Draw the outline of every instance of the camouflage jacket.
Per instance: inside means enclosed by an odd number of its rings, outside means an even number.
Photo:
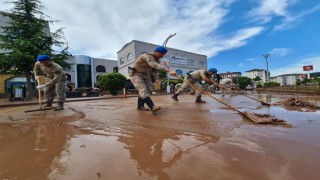
[[[45,74],[48,79],[52,79],[47,83],[44,85],[49,86],[51,86],[58,82],[61,82],[66,81],[65,73],[64,72],[62,67],[56,63],[52,62],[52,65],[48,67],[47,67],[43,65],[39,62],[36,62],[34,66],[34,75],[37,76],[42,72]]]
[[[203,80],[202,76],[206,76],[208,78],[212,78],[207,72],[206,70],[197,70],[195,71],[190,74],[191,78],[197,81],[201,81]]]
[[[156,78],[159,78],[159,71],[168,71],[168,67],[167,67],[164,65],[160,64],[160,60],[156,58],[155,58],[153,53],[145,53],[139,56],[131,67],[134,68],[136,72],[146,74],[150,73],[152,75]]]

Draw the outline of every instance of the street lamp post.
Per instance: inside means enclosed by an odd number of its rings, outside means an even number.
[[[170,74],[168,72],[167,75],[167,86],[166,90],[167,88],[167,93],[170,93],[170,86],[169,82],[170,78]],[[165,41],[164,40],[163,46],[166,46],[168,42],[169,39],[176,35],[176,33],[172,34],[170,34]],[[170,61],[168,58],[167,66],[169,67],[169,61]]]
[[[267,73],[266,78],[266,82],[269,82],[270,80],[268,68],[268,60],[267,60],[270,54],[263,54],[262,56],[266,59],[266,63]]]

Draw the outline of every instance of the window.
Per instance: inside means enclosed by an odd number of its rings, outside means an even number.
[[[96,72],[106,72],[106,70],[105,66],[99,65],[96,67]]]
[[[204,67],[205,65],[203,61],[199,61],[198,64],[199,67]]]
[[[90,65],[82,64],[77,64],[77,70],[78,74],[77,72],[78,87],[91,87],[91,67]]]
[[[130,52],[127,56],[127,61],[131,61],[133,58],[133,56]]]
[[[120,60],[120,65],[124,64],[124,61],[122,57]]]

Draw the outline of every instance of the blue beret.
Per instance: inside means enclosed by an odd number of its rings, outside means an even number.
[[[51,60],[50,56],[46,55],[40,55],[36,58],[38,59],[36,60],[41,62],[42,61]]]
[[[166,52],[167,54],[167,49],[166,48],[162,46],[157,46],[159,47],[156,47],[154,51],[165,54]]]

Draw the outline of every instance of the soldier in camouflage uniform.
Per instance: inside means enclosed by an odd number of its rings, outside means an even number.
[[[231,88],[231,85],[233,81],[231,80],[233,79],[227,78],[223,78],[219,83],[219,84],[229,88]],[[222,97],[224,97],[226,94],[228,90],[228,89],[221,88],[222,93]],[[233,93],[234,95],[234,90],[232,91],[231,92],[230,97]]]
[[[169,68],[165,66],[160,64],[160,59],[167,53],[167,49],[162,46],[158,46],[160,47],[155,48],[154,52],[146,53],[143,54],[139,56],[131,67],[128,67],[128,71],[129,77],[132,82],[134,86],[138,91],[139,92],[138,105],[137,109],[140,110],[147,110],[143,107],[145,102],[153,113],[154,113],[162,108],[159,107],[154,105],[154,104],[150,97],[150,93],[152,85],[151,82],[150,75],[152,74],[155,78],[157,83],[160,84],[159,76],[159,72],[157,71],[166,71],[170,73],[170,75],[176,76],[176,72],[169,70]]]
[[[56,93],[58,103],[56,108],[54,109],[57,110],[63,110],[64,108],[64,103],[66,98],[65,89],[66,83],[66,79],[65,74],[62,67],[59,65],[51,61],[51,58],[47,55],[41,55],[37,57],[37,62],[35,63],[34,70],[35,79],[39,82],[39,75],[41,71],[46,75],[45,84],[43,85],[38,85],[37,88],[38,89],[44,88],[45,99],[45,103],[44,107],[52,107],[52,105],[54,98],[54,97]]]
[[[198,70],[186,75],[185,80],[191,84],[193,84],[200,88],[201,88],[201,86],[199,82],[203,80],[213,85],[218,85],[218,83],[214,80],[212,79],[212,75],[218,72],[216,68],[211,68],[208,70]],[[178,89],[172,97],[173,100],[175,101],[179,101],[177,97],[188,87],[188,83],[184,82],[180,88],[181,89]],[[206,103],[206,101],[203,101],[201,98],[201,92],[197,90],[196,91],[196,103]]]

